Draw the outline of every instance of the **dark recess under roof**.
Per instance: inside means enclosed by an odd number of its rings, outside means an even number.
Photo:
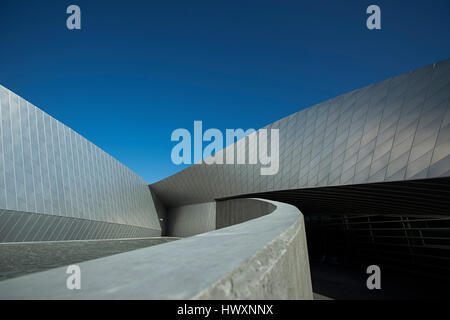
[[[381,214],[411,216],[450,216],[450,178],[435,178],[430,179],[389,182],[309,188],[258,193],[220,199],[216,200],[223,200],[237,198],[261,198],[288,203],[297,206],[304,215],[375,214]]]

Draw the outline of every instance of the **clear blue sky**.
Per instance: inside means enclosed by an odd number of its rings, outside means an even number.
[[[100,1],[94,0],[48,1],[0,0],[0,84],[15,92],[78,132],[139,174],[150,184],[182,169],[171,162],[170,153],[175,143],[170,141],[170,135],[177,127],[192,129],[194,120],[202,120],[205,128],[258,128],[307,107],[346,92],[450,57],[450,0],[416,1],[338,1],[334,0],[296,1],[218,1],[214,0],[196,1]],[[79,4],[82,14],[82,31],[69,31],[66,27],[66,7],[71,4]],[[382,30],[370,31],[365,27],[366,9],[371,3],[381,6]]]

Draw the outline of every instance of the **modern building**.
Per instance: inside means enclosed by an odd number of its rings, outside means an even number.
[[[0,117],[0,242],[36,241],[138,237],[159,236],[161,231],[152,198],[145,181],[132,171],[96,146],[66,126],[12,92],[0,86]]]
[[[246,253],[230,252],[230,256],[246,256],[222,272],[226,274],[253,260],[269,243],[273,244],[295,224],[297,232],[285,244],[278,248],[288,262],[295,247],[299,254],[292,264],[302,277],[280,271],[287,280],[310,289],[308,258],[314,260],[355,263],[377,263],[392,269],[407,270],[425,276],[449,280],[450,231],[450,59],[341,95],[298,112],[268,125],[264,129],[278,129],[280,140],[279,172],[274,175],[260,175],[261,164],[195,164],[176,174],[149,186],[133,172],[75,132],[8,90],[0,86],[0,152],[0,242],[131,238],[169,236],[186,237],[203,234],[192,238],[195,243],[207,238],[213,247],[216,240],[225,257],[230,249],[221,230],[228,227],[230,239],[244,228],[246,234],[258,229],[260,239],[273,232],[277,232]],[[310,298],[309,293],[294,291],[248,292],[248,288],[231,297],[282,297]],[[295,219],[284,225],[279,225],[284,218],[274,214],[282,209],[291,212],[282,202],[296,207],[306,220],[306,227]],[[222,297],[216,287],[205,293],[207,287],[223,278],[215,274],[204,288],[197,288],[184,297]],[[187,242],[179,241],[159,246],[182,256],[178,248],[195,251]],[[214,270],[215,264],[208,260],[201,265]],[[8,284],[9,288],[16,288],[13,278]],[[277,231],[265,229],[270,222]],[[173,297],[162,293],[160,297]]]
[[[268,125],[266,129],[279,129],[280,143],[279,172],[273,176],[260,174],[260,165],[249,164],[221,165],[196,164],[172,176],[151,185],[152,189],[168,209],[169,233],[178,234],[169,228],[186,224],[188,217],[182,213],[196,204],[201,209],[204,203],[213,203],[218,200],[240,197],[259,197],[286,202],[296,205],[305,215],[326,214],[367,214],[434,215],[449,215],[448,202],[432,197],[447,184],[450,173],[450,60],[446,60],[342,95],[298,112]],[[202,211],[213,213],[213,211],[199,209],[199,223],[204,220]]]

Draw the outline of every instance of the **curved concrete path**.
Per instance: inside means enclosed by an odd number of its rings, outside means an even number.
[[[311,283],[304,228],[303,217],[296,207],[282,203],[269,201],[277,206],[273,213],[241,224],[172,242],[84,262],[78,264],[81,269],[81,290],[70,290],[66,288],[66,266],[0,282],[0,299],[183,299],[196,298],[213,299],[217,298],[232,299],[271,298],[312,299]],[[233,280],[236,276],[240,281],[238,286],[233,286]],[[267,288],[268,283],[277,284]],[[261,287],[251,289],[254,284]]]

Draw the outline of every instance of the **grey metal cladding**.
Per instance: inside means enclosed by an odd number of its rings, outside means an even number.
[[[80,135],[4,87],[0,86],[0,210],[4,215],[0,241],[30,241],[34,239],[47,240],[89,238],[107,237],[151,234],[155,236],[155,230],[160,232],[160,226],[153,201],[147,183],[136,174]],[[79,220],[60,220],[52,217],[65,217]],[[82,229],[77,230],[90,221],[91,225],[87,225]],[[16,212],[17,216],[11,217],[11,212]],[[46,214],[50,220],[43,220]],[[50,227],[43,222],[51,223]],[[103,223],[109,223],[105,228]]]
[[[272,176],[260,176],[260,165],[216,165],[196,164],[172,176],[151,185],[151,187],[166,205],[170,207],[211,201],[225,197],[269,191],[327,186],[441,177],[450,177],[450,59],[442,61],[350,92],[303,110],[270,124],[264,128],[278,128],[280,137],[280,161],[278,173]]]
[[[46,241],[69,240],[100,239],[126,238],[139,237],[151,237],[160,236],[160,230],[151,228],[106,222],[59,216],[42,214],[24,212],[0,210],[0,242]],[[106,228],[107,232],[103,232]]]

